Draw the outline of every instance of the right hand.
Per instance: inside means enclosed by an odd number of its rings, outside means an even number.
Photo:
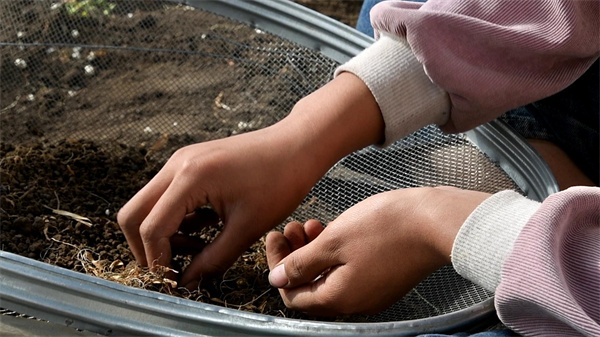
[[[352,206],[324,228],[318,221],[310,220],[303,225],[297,222],[288,223],[283,233],[275,231],[268,234],[266,242],[267,259],[271,271],[269,278],[272,285],[278,287],[281,296],[287,307],[318,316],[329,316],[343,314],[373,314],[381,311],[393,304],[434,271],[451,262],[452,248],[459,229],[468,217],[490,194],[451,187],[421,187],[394,190],[374,195]]]

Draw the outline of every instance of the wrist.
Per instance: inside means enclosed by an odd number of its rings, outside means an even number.
[[[293,109],[287,117],[272,127],[274,132],[278,135],[280,145],[286,144],[286,156],[297,165],[301,166],[310,176],[315,176],[319,178],[340,159],[352,152],[382,141],[384,129],[383,121],[377,103],[364,83],[353,74],[345,73],[337,77],[321,88],[297,102]],[[315,184],[318,179],[310,183]]]
[[[287,119],[297,133],[305,153],[311,158],[327,165],[327,170],[339,160],[350,153],[368,146],[382,142],[384,135],[384,123],[378,105],[370,91],[361,79],[350,73],[343,73],[321,88],[302,99],[295,105]]]
[[[520,234],[522,229],[534,213],[538,211],[540,203],[526,198],[517,192],[510,190],[506,190],[495,194],[483,202],[466,220],[457,235],[452,249],[452,262],[455,269],[460,275],[476,283],[490,291],[494,291],[500,280],[501,271],[505,260],[509,255],[517,238]]]
[[[459,231],[467,219],[476,208],[485,200],[490,196],[490,194],[476,191],[464,190],[458,188],[445,186],[433,188],[426,188],[424,198],[429,208],[422,213],[428,214],[427,226],[425,226],[425,233],[432,248],[436,253],[443,265],[451,264],[452,252],[454,243]]]

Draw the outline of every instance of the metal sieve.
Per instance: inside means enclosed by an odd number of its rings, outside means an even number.
[[[374,41],[347,26],[289,1],[212,1],[8,0],[0,2],[0,114],[3,140],[58,142],[68,138],[84,138],[101,143],[117,142],[131,146],[150,144],[150,155],[165,161],[175,149],[184,145],[260,129],[283,118],[296,101],[331,80],[334,69]],[[451,267],[441,268],[394,305],[380,314],[360,318],[360,322],[327,322],[298,320],[248,313],[131,288],[0,251],[0,307],[82,329],[108,334],[213,335],[249,334],[254,335],[350,335],[361,334],[412,335],[424,332],[443,332],[478,327],[494,317],[493,295],[456,274]],[[546,165],[525,141],[498,120],[462,134],[446,135],[434,126],[426,127],[386,148],[365,148],[342,159],[317,183],[288,221],[315,218],[328,222],[353,205],[374,194],[393,189],[421,186],[448,185],[491,193],[510,188],[539,201],[558,189]]]

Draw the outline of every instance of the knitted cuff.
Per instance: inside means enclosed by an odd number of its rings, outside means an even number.
[[[360,78],[368,87],[379,105],[385,124],[385,142],[382,146],[386,146],[429,124],[444,125],[449,117],[450,101],[446,92],[435,84],[431,80],[426,74],[422,65],[417,59],[406,40],[383,32],[381,38],[348,62],[340,66],[335,73],[336,77],[341,72],[351,72]]]
[[[490,291],[494,292],[500,282],[502,265],[512,250],[515,241],[523,228],[533,214],[538,210],[540,203],[527,199],[523,196],[513,191],[503,191],[493,195],[482,203],[467,219],[459,231],[453,245],[452,254],[452,262],[455,269],[459,274]]]

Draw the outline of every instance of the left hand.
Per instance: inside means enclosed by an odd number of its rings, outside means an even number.
[[[383,119],[375,99],[364,82],[352,73],[342,73],[326,85],[297,102],[288,116],[273,125],[259,130],[230,137],[191,145],[178,150],[155,177],[119,211],[118,222],[139,264],[150,267],[163,266],[170,267],[174,251],[181,250],[195,255],[184,272],[179,283],[191,290],[196,289],[200,280],[223,273],[254,242],[288,216],[327,170],[346,155],[366,146],[382,142],[384,135]],[[223,230],[208,246],[188,234],[218,223],[219,219],[223,222]],[[205,205],[211,205],[214,213],[199,211]],[[175,279],[175,275],[171,273],[168,277]]]
[[[269,233],[266,242],[271,284],[277,287],[287,307],[319,316],[331,316],[340,314],[375,313],[385,309],[394,303],[435,270],[451,262],[450,255],[454,239],[460,227],[475,208],[490,195],[486,193],[462,190],[450,187],[434,188],[415,188],[396,190],[375,195],[357,204],[342,214],[325,228],[316,220],[310,220],[303,226],[297,222],[288,223],[283,233],[275,232]]]

